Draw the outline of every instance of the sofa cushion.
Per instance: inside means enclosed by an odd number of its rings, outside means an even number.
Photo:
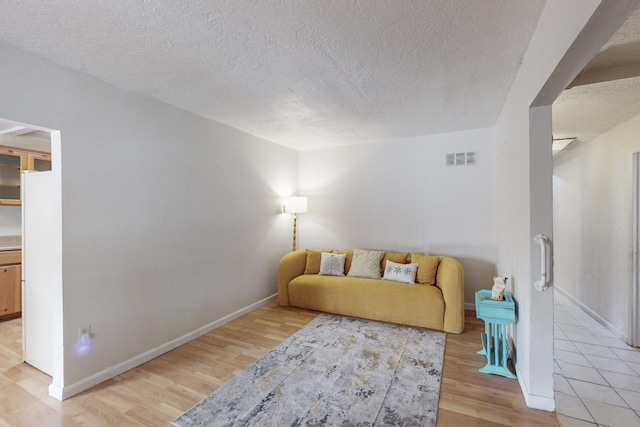
[[[385,252],[384,259],[383,257],[382,264],[382,271],[384,272],[386,268],[386,263],[388,260],[392,261],[396,263],[403,264],[407,263],[408,252],[401,253],[393,252]]]
[[[418,264],[416,263],[405,264],[401,263],[396,263],[390,260],[387,260],[385,269],[383,275],[383,279],[387,280],[400,282],[410,284],[415,284],[416,272],[417,272]]]
[[[322,250],[306,249],[307,258],[306,259],[306,265],[305,269],[304,274],[318,274],[320,270],[321,256]]]
[[[427,256],[419,254],[413,253],[411,255],[411,263],[418,263],[417,278],[417,283],[423,284],[434,285],[436,282],[436,275],[439,262],[439,256]]]
[[[322,275],[340,276],[344,276],[346,254],[337,254],[325,252],[321,252],[321,261],[319,274]]]
[[[365,278],[304,275],[295,278],[288,283],[288,290],[292,306],[345,315],[436,329],[443,329],[445,307],[443,295],[438,286],[410,286],[397,282]]]
[[[357,277],[377,279],[381,279],[381,262],[385,252],[383,251],[377,251],[358,249],[354,249],[352,263],[348,275],[350,277]]]
[[[353,256],[353,250],[333,250],[333,253],[340,254],[344,254],[346,255],[345,264],[345,276],[350,270],[351,264]]]

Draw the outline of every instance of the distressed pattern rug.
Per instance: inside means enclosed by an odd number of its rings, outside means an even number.
[[[435,426],[446,337],[445,333],[429,331],[333,315],[321,314],[306,326],[174,421],[174,425],[181,427],[194,426],[398,426]]]

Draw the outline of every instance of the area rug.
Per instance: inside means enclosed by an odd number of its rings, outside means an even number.
[[[321,314],[306,326],[174,421],[177,427],[198,426],[415,426],[435,426],[443,363],[446,334],[407,327],[332,315]]]

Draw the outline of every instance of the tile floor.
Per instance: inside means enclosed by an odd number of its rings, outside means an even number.
[[[563,295],[556,291],[554,295],[554,372],[556,409],[565,427],[591,427],[596,426],[619,427],[640,427],[640,350],[629,346],[584,312]]]

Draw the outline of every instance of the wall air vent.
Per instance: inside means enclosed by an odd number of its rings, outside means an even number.
[[[476,152],[461,152],[457,153],[447,153],[446,157],[445,166],[454,166],[475,165],[477,157],[476,156]]]
[[[446,155],[446,166],[454,166],[455,164],[455,154],[453,153],[449,153],[447,154]]]
[[[466,164],[469,165],[475,165],[476,163],[476,152],[467,152],[466,155]]]

